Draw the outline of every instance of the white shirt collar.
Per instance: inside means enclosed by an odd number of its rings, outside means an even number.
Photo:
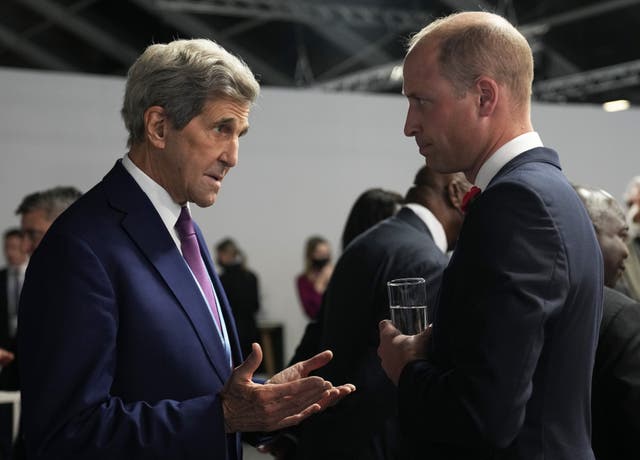
[[[147,196],[160,216],[164,224],[179,250],[181,246],[178,234],[174,227],[181,212],[181,206],[173,201],[168,192],[133,163],[126,153],[122,160],[122,164]]]
[[[425,224],[429,230],[437,247],[444,253],[446,254],[448,246],[446,235],[443,226],[429,209],[417,203],[409,203],[404,205],[404,207],[411,209]]]
[[[537,132],[527,132],[509,141],[493,153],[481,167],[475,179],[475,185],[484,191],[493,178],[505,164],[522,153],[534,148],[543,146],[541,139]]]

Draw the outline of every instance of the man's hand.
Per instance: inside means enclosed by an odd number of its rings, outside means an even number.
[[[334,388],[330,383],[317,376],[308,377],[310,372],[326,364],[332,357],[332,353],[328,350],[305,361],[296,364],[278,373],[264,385],[252,382],[252,377],[262,360],[262,353],[260,345],[253,343],[252,352],[242,364],[236,368],[220,394],[222,401],[227,432],[248,431],[273,431],[297,424],[309,416],[335,403],[340,399],[355,390],[354,386],[349,384]]]
[[[414,360],[426,358],[427,341],[431,334],[431,325],[424,331],[419,334],[410,336],[401,334],[399,330],[393,326],[392,322],[388,320],[384,320],[379,323],[380,339],[380,343],[378,349],[378,355],[381,360],[381,366],[391,381],[397,386],[402,371],[407,363]]]
[[[2,348],[0,348],[0,366],[5,366],[11,363],[14,359],[15,358],[14,353]]]

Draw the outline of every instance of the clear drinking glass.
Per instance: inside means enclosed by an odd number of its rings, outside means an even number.
[[[393,323],[403,334],[410,335],[414,335],[419,333],[426,329],[428,324],[428,319],[426,295],[426,282],[424,278],[405,278],[392,280],[387,282],[391,319]]]

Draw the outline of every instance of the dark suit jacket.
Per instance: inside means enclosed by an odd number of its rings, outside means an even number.
[[[189,269],[150,201],[118,161],[104,179],[69,208],[54,223],[29,262],[19,310],[23,425],[29,459],[238,459],[240,455],[239,435],[226,435],[219,392],[230,375],[230,365],[207,306]],[[218,296],[231,341],[233,362],[241,361],[232,315],[201,233],[196,229],[203,257]]]
[[[352,383],[356,385],[356,392],[325,412],[314,416],[301,426],[298,457],[305,459],[401,459],[403,446],[399,439],[397,420],[396,389],[383,372],[377,353],[379,341],[378,324],[382,319],[389,318],[389,306],[386,282],[392,279],[408,277],[424,277],[427,281],[429,305],[433,305],[448,258],[437,248],[425,224],[413,211],[404,207],[397,215],[382,222],[360,236],[348,246],[338,261],[324,296],[319,350],[330,349],[334,352],[334,359],[318,373],[335,384]]]
[[[247,356],[251,351],[251,345],[255,342],[260,342],[260,337],[256,321],[256,316],[260,307],[258,278],[253,272],[239,264],[225,268],[224,273],[219,276],[231,306],[238,332],[238,334],[243,355]]]
[[[8,269],[3,267],[0,271],[0,348],[6,348],[10,345],[9,328],[7,289]]]
[[[600,337],[594,366],[592,403],[593,417],[593,447],[597,460],[611,460],[640,458],[640,304],[614,290],[605,287],[603,317],[600,330]]]
[[[15,353],[16,349],[16,338],[10,334],[9,327],[10,321],[8,307],[7,290],[8,272],[7,268],[0,269],[0,347]],[[14,361],[0,371],[0,390],[5,391],[15,391],[19,389],[17,366],[15,359]]]
[[[547,148],[535,148],[520,155],[505,165],[469,209],[455,251],[443,277],[440,299],[434,311],[434,325],[429,358],[408,364],[402,372],[399,383],[400,413],[403,429],[412,435],[418,456],[433,459],[507,459],[592,460],[590,402],[591,378],[602,308],[602,258],[590,219],[576,194],[561,172],[557,153]]]

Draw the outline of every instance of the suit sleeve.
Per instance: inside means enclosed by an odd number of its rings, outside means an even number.
[[[21,301],[19,343],[22,360],[20,369],[23,386],[22,422],[29,456],[36,459],[105,459],[124,458],[151,459],[201,458],[204,452],[214,453],[224,451],[226,441],[221,404],[217,394],[205,394],[181,401],[168,399],[149,403],[142,401],[125,401],[110,394],[118,357],[118,300],[111,281],[100,260],[85,242],[77,237],[50,232],[36,252],[29,266]]]
[[[399,402],[401,421],[410,433],[416,427],[436,443],[454,443],[459,446],[508,446],[523,423],[526,405],[532,393],[532,380],[545,338],[544,320],[562,308],[568,285],[565,250],[554,223],[541,200],[535,193],[516,185],[501,185],[487,191],[470,210],[451,262],[444,276],[428,361],[422,360],[409,363],[402,372],[399,384]]]

